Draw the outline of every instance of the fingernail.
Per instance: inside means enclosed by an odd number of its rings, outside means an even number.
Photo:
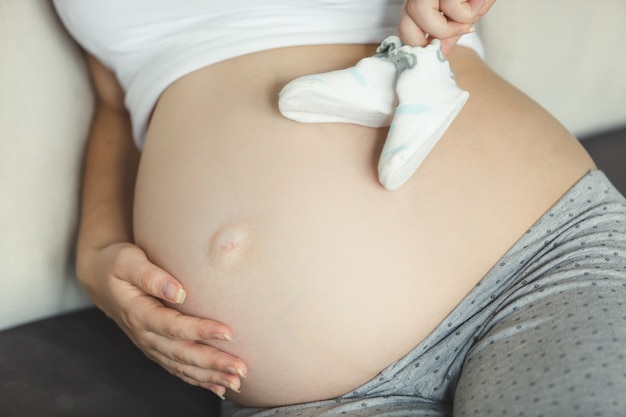
[[[179,288],[177,292],[175,302],[178,304],[183,304],[186,298],[186,292],[184,289],[180,288]]]
[[[240,393],[239,387],[233,383],[230,383],[229,386],[231,390],[237,393]]]
[[[212,392],[222,400],[225,401],[226,399],[223,394],[217,391],[217,389],[211,388],[210,389],[211,393]]]
[[[217,340],[226,341],[231,341],[232,339],[233,338],[229,335],[227,334],[223,334],[219,333],[221,334],[213,334],[213,336],[212,337]]]
[[[183,289],[169,282],[168,282],[163,285],[162,290],[163,295],[169,300],[177,304],[181,304],[185,301],[186,295],[186,291]]]
[[[468,29],[467,33],[474,33],[475,31],[475,25],[470,25]]]
[[[228,367],[227,369],[226,367],[226,372],[233,375],[238,375],[243,378],[246,378],[246,375],[241,369],[232,367]]]

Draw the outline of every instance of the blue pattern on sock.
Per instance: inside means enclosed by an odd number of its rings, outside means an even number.
[[[345,70],[352,75],[356,81],[362,85],[362,86],[367,87],[367,80],[356,68],[352,67]]]
[[[396,114],[418,114],[430,112],[432,109],[426,105],[417,103],[419,104],[406,104],[398,106],[396,110]]]
[[[382,155],[386,157],[387,157],[396,153],[403,150],[408,149],[408,146],[404,145],[399,145],[401,146],[394,147],[394,148],[387,151]]]

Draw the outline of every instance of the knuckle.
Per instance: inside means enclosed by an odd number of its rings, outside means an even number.
[[[157,267],[153,266],[147,266],[139,273],[138,282],[139,287],[154,296],[159,296],[158,281],[160,277],[159,271]]]
[[[172,352],[171,355],[171,359],[176,362],[181,364],[186,362],[186,358],[178,352]]]
[[[138,313],[134,309],[129,311],[124,311],[122,314],[122,319],[126,327],[134,333],[143,328],[143,322],[141,318]]]
[[[187,343],[178,343],[176,348],[171,351],[168,356],[174,361],[181,364],[186,365],[194,365],[194,361],[192,360],[192,356],[190,356],[191,346]]]
[[[170,372],[182,380],[189,384],[198,386],[203,383],[207,382],[208,378],[204,378],[202,375],[198,375],[196,371],[192,368],[183,364],[173,364],[173,368]]]
[[[125,265],[127,261],[127,256],[124,251],[118,251],[114,256],[112,260],[111,267],[113,271],[114,275],[119,276],[121,271],[123,271]]]
[[[176,340],[181,338],[177,331],[173,328],[169,326],[165,327],[161,330],[162,335],[172,340]]]
[[[228,367],[226,361],[222,360],[222,359],[218,353],[210,358],[209,357],[206,368],[211,370],[218,371],[224,370]]]
[[[116,256],[114,257],[113,264],[116,268],[116,270],[122,268],[135,257],[141,252],[139,248],[132,246],[124,246],[116,252]]]
[[[226,365],[224,361],[220,359],[220,351],[212,348],[210,349],[204,349],[202,356],[197,357],[197,366],[206,369],[211,370],[215,370],[226,369]]]
[[[161,322],[160,331],[159,329],[160,334],[172,340],[177,340],[181,343],[185,343],[188,339],[185,335],[186,328],[183,322],[178,322],[174,323],[171,318],[169,318]],[[180,317],[180,313],[174,311],[173,315],[174,319]]]
[[[185,372],[185,370],[182,364],[177,363],[174,367],[174,370],[176,374],[183,376],[187,376]]]
[[[138,256],[141,256],[142,251],[138,248],[132,246],[128,246],[120,249],[113,255],[110,268],[112,275],[116,277],[127,281],[133,277],[127,277],[128,273],[129,267]]]
[[[173,369],[172,368],[173,374],[174,374],[179,377],[185,379],[191,379],[190,375],[187,373],[184,365],[176,362],[174,362]]]

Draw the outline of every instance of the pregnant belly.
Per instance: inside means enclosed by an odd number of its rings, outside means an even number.
[[[377,183],[375,165],[386,132],[352,125],[301,125],[282,118],[267,98],[272,95],[258,86],[213,86],[212,94],[197,94],[185,84],[197,85],[202,73],[189,76],[167,91],[156,109],[143,155],[136,190],[135,215],[135,237],[153,261],[180,279],[188,293],[182,312],[222,321],[233,329],[234,341],[214,345],[245,360],[249,371],[239,394],[230,393],[232,399],[245,404],[270,405],[302,402],[338,396],[365,382],[413,347],[450,308],[448,292],[428,285],[432,277],[427,240],[414,238],[421,234],[416,193],[410,187],[390,194]],[[228,90],[229,98],[216,107],[213,101],[222,87]],[[441,296],[442,306],[430,310],[431,299]]]
[[[247,56],[198,71],[179,80],[163,94],[153,116],[137,182],[134,223],[136,241],[154,261],[178,278],[189,293],[182,312],[222,321],[232,328],[235,340],[214,345],[245,360],[249,376],[242,381],[241,394],[230,393],[231,399],[246,405],[270,406],[332,398],[358,387],[421,341],[454,307],[531,223],[583,172],[566,171],[553,155],[565,154],[539,149],[545,141],[534,132],[521,131],[505,136],[472,121],[488,111],[498,121],[501,107],[492,93],[493,106],[486,110],[478,92],[409,184],[394,192],[385,191],[376,179],[376,164],[386,132],[352,125],[329,124],[303,125],[282,118],[275,107],[278,88],[299,74],[347,67],[365,52],[353,47],[327,47],[321,52],[294,57],[289,49]],[[534,166],[530,175],[525,162],[536,155]],[[545,185],[542,194],[536,191],[538,181]],[[535,124],[514,124],[535,129]]]

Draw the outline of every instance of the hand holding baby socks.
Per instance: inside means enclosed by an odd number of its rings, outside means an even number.
[[[371,127],[383,127],[391,124],[378,165],[379,179],[386,189],[395,190],[404,184],[415,172],[458,114],[469,97],[469,93],[458,88],[448,62],[441,50],[440,40],[434,40],[426,47],[402,46],[399,38],[394,36],[386,39],[377,50],[377,54],[363,59],[352,68],[298,78],[286,85],[279,95],[279,109],[284,116],[297,121],[310,123],[323,122],[339,122],[354,123]]]

